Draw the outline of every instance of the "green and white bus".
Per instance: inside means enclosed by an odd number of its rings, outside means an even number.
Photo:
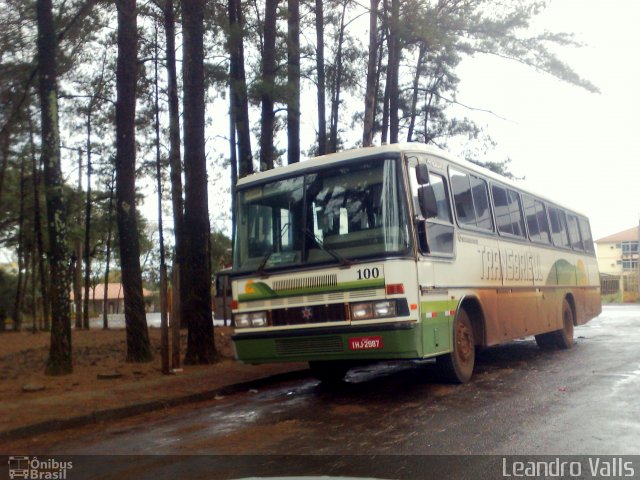
[[[232,309],[236,328],[233,338],[237,359],[249,363],[308,361],[312,372],[323,381],[341,379],[353,364],[379,360],[435,358],[446,381],[465,382],[472,377],[476,350],[533,334],[541,348],[571,348],[574,328],[601,313],[599,275],[588,219],[479,166],[454,158],[439,149],[412,143],[358,149],[324,156],[243,178],[237,183],[235,244],[232,277]]]

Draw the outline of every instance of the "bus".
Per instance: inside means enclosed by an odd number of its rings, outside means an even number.
[[[476,350],[532,335],[542,349],[572,347],[574,326],[585,323],[601,313],[599,274],[588,217],[520,187],[517,183],[430,146],[412,143],[363,148],[332,154],[245,177],[237,182],[236,219],[231,302],[235,325],[233,340],[237,359],[247,363],[306,361],[315,376],[325,382],[340,381],[351,367],[363,362],[405,359],[434,358],[445,382],[464,383],[472,377]]]

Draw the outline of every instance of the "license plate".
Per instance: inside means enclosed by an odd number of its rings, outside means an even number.
[[[379,349],[383,349],[383,342],[381,336],[370,336],[366,337],[355,337],[349,339],[349,346],[351,350],[360,350]]]

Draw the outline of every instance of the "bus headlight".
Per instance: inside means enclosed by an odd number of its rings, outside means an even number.
[[[369,302],[365,303],[351,304],[351,315],[353,320],[360,320],[369,319],[373,316],[372,304]]]
[[[249,314],[235,314],[234,317],[234,322],[236,327],[239,328],[246,328],[250,326],[250,321]]]
[[[251,314],[250,315],[251,322],[251,326],[256,327],[260,327],[267,326],[267,315],[265,311],[261,311],[263,312],[255,312]]]
[[[383,302],[378,302],[374,304],[374,316],[378,318],[391,317],[396,315],[396,305],[395,301],[381,301]]]
[[[384,300],[386,301],[355,303],[350,305],[351,311],[351,316],[352,320],[365,320],[375,318],[384,318],[396,316],[396,301],[392,300]]]
[[[267,311],[261,311],[259,312],[253,312],[249,313],[237,314],[234,316],[236,328],[263,327],[268,325],[267,318]]]

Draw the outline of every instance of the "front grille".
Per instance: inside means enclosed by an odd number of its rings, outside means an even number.
[[[320,354],[341,353],[344,349],[341,337],[337,336],[313,336],[315,337],[275,339],[276,355],[289,356],[311,354]]]
[[[271,326],[297,325],[319,323],[341,321],[347,320],[346,311],[346,306],[343,304],[330,304],[328,305],[318,305],[302,307],[295,307],[284,309],[275,309],[271,311]]]
[[[286,291],[290,291],[307,290],[326,287],[333,287],[337,285],[337,274],[327,274],[325,275],[321,275],[309,277],[288,279],[284,280],[278,280],[273,282],[273,289],[275,292]]]

